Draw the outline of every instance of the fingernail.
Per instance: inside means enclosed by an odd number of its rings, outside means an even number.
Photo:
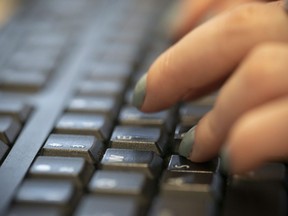
[[[225,146],[220,152],[220,166],[219,170],[221,174],[228,175],[231,173],[230,162],[229,154],[227,149]]]
[[[146,86],[147,74],[144,74],[137,83],[134,89],[132,100],[132,105],[133,105],[139,109],[141,108],[144,102],[145,97],[146,93]]]
[[[192,151],[193,146],[195,138],[195,130],[196,126],[194,126],[187,132],[186,133],[183,138],[179,146],[179,148],[178,152],[180,155],[185,157],[188,158]]]

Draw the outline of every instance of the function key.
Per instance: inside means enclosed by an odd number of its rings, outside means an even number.
[[[161,174],[163,159],[154,152],[150,151],[141,151],[126,149],[107,149],[102,159],[101,164],[102,169],[106,170],[135,171],[141,172],[151,179],[153,179],[157,177]]]
[[[131,126],[117,126],[114,130],[112,136],[111,135],[110,146],[113,148],[131,149],[140,150],[144,150],[153,151],[160,155],[164,155],[168,146],[167,145],[167,139],[166,135],[162,132],[160,128],[156,127],[151,127]]]
[[[42,149],[42,154],[46,156],[53,156],[76,157],[81,157],[85,158],[88,162],[93,163],[98,163],[103,153],[104,149],[103,143],[98,140],[93,136],[75,135],[53,134],[51,134]]]
[[[59,120],[55,127],[54,132],[64,134],[71,134],[88,135],[92,135],[103,141],[107,139],[110,133],[111,129],[111,121],[107,116],[95,114],[87,114],[69,113],[65,113]]]

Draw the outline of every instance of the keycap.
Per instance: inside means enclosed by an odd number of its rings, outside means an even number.
[[[97,195],[106,195],[117,196],[121,195],[134,197],[139,200],[143,198],[148,195],[148,183],[146,177],[143,173],[132,172],[110,171],[100,170],[95,173],[90,182],[88,187],[89,191]]]
[[[1,90],[14,91],[21,91],[34,92],[39,90],[40,89],[47,83],[48,77],[46,74],[34,72],[27,72],[15,71],[11,70],[9,71],[4,71],[4,72],[0,74],[0,88]]]
[[[226,193],[223,206],[223,216],[231,216],[229,215],[238,216],[253,216],[257,215],[266,216],[287,216],[287,194],[286,189],[283,185],[271,182],[265,181],[247,181],[247,179],[244,181],[237,179],[230,180],[226,190]]]
[[[0,165],[1,163],[4,159],[6,155],[7,154],[9,149],[8,145],[7,145],[0,140]]]
[[[167,169],[168,171],[173,172],[178,172],[197,173],[215,173],[218,169],[218,160],[217,158],[211,161],[206,162],[202,163],[198,163],[192,162],[186,158],[178,155],[172,155],[169,161],[169,163]]]
[[[153,126],[158,126],[167,129],[167,131],[171,131],[172,127],[172,121],[171,114],[168,110],[156,113],[144,113],[135,108],[135,107],[134,107],[127,106],[123,107],[119,115],[119,119],[120,124],[125,125],[132,125]]]
[[[26,179],[20,187],[15,197],[15,202],[19,204],[27,204],[35,206],[42,204],[49,206],[56,206],[64,208],[74,204],[77,198],[76,192],[76,188],[74,186],[70,181],[66,180],[46,180]]]
[[[249,181],[254,181],[258,182],[259,181],[272,182],[276,182],[282,184],[286,186],[287,184],[287,169],[285,165],[281,163],[279,163],[273,162],[275,163],[270,162],[270,163],[263,164],[262,166],[254,170],[253,170],[241,175],[234,175],[233,177],[234,181],[246,181],[251,182]]]
[[[121,62],[126,63],[129,65],[133,65],[138,58],[138,52],[137,48],[138,47],[133,44],[126,43],[116,41],[105,44],[105,46],[99,46],[99,51],[97,50],[95,54],[96,59],[102,58],[101,59],[102,61],[107,62]]]
[[[92,135],[96,137],[100,140],[106,140],[108,137],[110,133],[111,127],[111,121],[107,116],[95,114],[86,114],[70,113],[66,113],[62,115],[55,127],[54,131],[55,133],[68,134],[69,134]]]
[[[56,60],[57,55],[59,55],[59,49],[50,49],[49,47],[45,47],[45,52],[44,49],[35,49],[31,50],[31,46],[29,51],[26,47],[26,49],[23,47],[11,56],[9,64],[9,68],[10,67],[19,71],[23,70],[28,71],[28,70],[39,71],[47,71],[48,74],[53,67],[54,67]]]
[[[74,98],[73,98],[69,104],[67,110],[69,112],[85,113],[96,114],[104,114],[108,115],[113,116],[118,113],[118,105],[116,100],[110,97],[95,97],[79,96]]]
[[[6,100],[0,102],[0,115],[9,115],[13,117],[15,119],[22,123],[24,123],[27,119],[32,110],[32,107],[29,105],[15,100],[11,101],[13,100],[6,101]]]
[[[101,161],[101,166],[103,170],[111,170],[136,171],[141,172],[151,179],[158,177],[160,175],[163,161],[161,157],[154,152],[150,151],[142,151],[126,149],[116,149],[110,148],[106,150],[106,151]]]
[[[29,171],[29,176],[33,178],[60,179],[68,179],[72,180],[79,185],[83,185],[87,183],[91,176],[94,169],[92,165],[86,162],[84,158],[68,157],[62,157],[42,156],[38,156]]]
[[[110,142],[110,146],[113,148],[118,148],[129,149],[142,150],[153,151],[160,155],[164,155],[166,151],[167,147],[167,138],[160,128],[154,127],[129,126],[117,126],[114,130],[112,134]]]
[[[7,116],[0,116],[0,140],[9,145],[12,145],[20,131],[21,128],[20,123],[13,119],[13,117]]]
[[[85,80],[80,83],[77,93],[77,95],[94,96],[112,96],[116,98],[120,97],[122,94],[124,90],[124,87],[122,83],[117,81],[106,81],[100,80],[96,81],[90,80]]]
[[[200,216],[204,216],[217,215],[216,209],[214,205],[214,203],[204,203],[196,199],[185,199],[173,198],[169,198],[157,197],[152,204],[152,206],[148,215],[149,216],[193,216],[191,215]]]
[[[162,196],[171,197],[179,196],[180,197],[184,197],[188,199],[202,199],[203,201],[207,200],[209,201],[213,199],[214,193],[214,188],[212,187],[213,175],[212,173],[197,173],[177,172],[165,172],[161,184],[161,192]]]
[[[48,138],[41,152],[45,156],[56,156],[77,157],[81,157],[85,158],[88,162],[93,163],[98,163],[103,153],[104,149],[103,143],[94,137],[93,136],[77,135],[55,134],[51,134]]]
[[[205,114],[209,111],[211,110],[212,106],[198,106],[192,103],[188,103],[180,107],[180,120],[183,125],[195,125],[203,116]]]
[[[81,201],[77,209],[76,210],[75,216],[86,216],[90,215],[109,216],[134,216],[139,215],[138,209],[136,201],[132,198],[128,197],[102,197],[90,195],[91,196],[85,196]]]
[[[14,205],[12,206],[10,212],[9,210],[8,216],[40,216],[38,215],[45,216],[62,216],[63,214],[63,210],[62,212],[61,208],[54,206],[26,206],[21,205],[17,204],[19,205]]]
[[[94,60],[90,62],[84,70],[87,74],[86,78],[94,80],[120,80],[124,82],[128,79],[131,72],[131,65],[127,64],[128,63],[116,62],[110,62],[109,64],[105,63],[98,62]]]

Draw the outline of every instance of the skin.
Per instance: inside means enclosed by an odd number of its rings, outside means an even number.
[[[199,123],[195,132],[195,140],[190,158],[194,162],[202,162],[208,160],[218,155],[219,151],[224,148],[229,157],[229,165],[231,173],[242,173],[255,168],[266,161],[282,161],[288,158],[288,120],[288,91],[288,13],[283,10],[283,1],[268,3],[247,3],[226,11],[197,27],[159,57],[149,69],[147,77],[146,95],[141,110],[145,112],[153,112],[167,108],[180,101],[193,100],[214,90],[220,88],[219,95],[213,108]]]

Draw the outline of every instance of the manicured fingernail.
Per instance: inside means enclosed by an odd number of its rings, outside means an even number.
[[[227,175],[231,173],[230,162],[229,154],[227,148],[224,147],[220,152],[220,166],[219,170],[221,174]]]
[[[196,126],[194,126],[185,134],[179,146],[179,148],[178,152],[180,155],[188,158],[192,151],[193,146],[195,138],[195,130]]]
[[[146,86],[147,74],[144,74],[141,78],[137,83],[134,89],[132,100],[132,105],[133,105],[139,109],[141,108],[144,102],[144,101],[146,94]]]

